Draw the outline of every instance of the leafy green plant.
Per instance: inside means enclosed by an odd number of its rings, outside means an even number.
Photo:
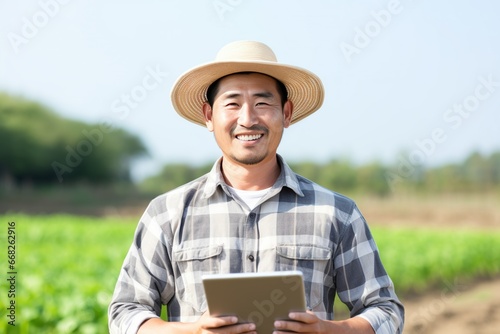
[[[16,298],[17,312],[16,329],[9,325],[5,321],[1,324],[7,333],[103,333],[107,331],[107,309],[120,267],[132,238],[136,222],[130,219],[124,220],[116,218],[95,218],[61,215],[41,216],[9,215],[1,217],[3,221],[16,221],[17,235],[17,262],[18,282]],[[5,302],[2,298],[1,308],[4,309]]]
[[[0,324],[0,332],[28,334],[77,333],[90,334],[107,332],[107,309],[122,262],[132,241],[138,219],[130,218],[99,218],[64,215],[33,216],[27,215],[8,214],[0,216],[0,222],[16,221],[17,248],[16,327],[8,325],[4,315]],[[411,228],[377,228],[372,229],[385,265],[393,280],[400,296],[410,292],[422,292],[429,288],[452,283],[458,278],[471,279],[478,277],[498,275],[500,271],[500,233],[470,230],[426,230]],[[5,310],[8,301],[5,293],[0,296],[0,309]],[[1,291],[6,291],[8,281],[3,278],[0,284]],[[4,246],[6,238],[2,236],[2,250]]]
[[[451,230],[404,228],[374,228],[373,233],[379,247],[382,259],[387,270],[390,274],[398,290],[404,293],[412,292],[419,293],[433,287],[437,288],[451,284],[458,279],[466,280],[481,277],[491,277],[500,273],[500,232],[465,229]]]

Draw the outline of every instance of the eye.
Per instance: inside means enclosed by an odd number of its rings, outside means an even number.
[[[257,101],[256,106],[265,106],[270,105],[268,103],[264,102],[258,102]]]

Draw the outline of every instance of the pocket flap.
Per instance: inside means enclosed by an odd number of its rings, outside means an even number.
[[[176,261],[181,261],[200,260],[216,256],[221,254],[223,248],[222,245],[214,245],[210,246],[175,250],[173,253],[173,259]]]
[[[309,245],[278,245],[276,250],[278,254],[284,257],[292,259],[313,260],[329,260],[331,257],[331,251],[330,249]]]

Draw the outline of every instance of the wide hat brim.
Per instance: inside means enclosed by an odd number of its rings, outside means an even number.
[[[223,48],[219,53],[216,61],[198,66],[182,74],[174,84],[171,94],[171,100],[174,108],[183,118],[202,126],[206,126],[202,111],[202,106],[206,99],[207,88],[216,80],[224,76],[240,72],[255,72],[265,74],[275,78],[284,84],[288,92],[288,99],[293,103],[292,124],[308,116],[320,108],[324,99],[324,90],[322,82],[314,73],[299,67],[278,63],[271,49],[262,43],[249,41],[240,41],[229,44],[224,48],[229,49],[229,55],[221,55]],[[260,54],[261,50],[265,55]],[[267,54],[269,51],[272,55]]]

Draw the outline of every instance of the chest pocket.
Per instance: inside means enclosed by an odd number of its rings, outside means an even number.
[[[202,275],[209,274],[215,274],[220,272],[220,262],[223,249],[223,245],[209,245],[211,246],[178,249],[173,252],[173,257],[178,271],[175,279],[176,285],[176,292],[178,297],[181,301],[189,304],[198,312],[204,312],[207,308],[205,295],[201,279]]]
[[[276,250],[277,254],[276,261],[276,270],[282,271],[291,270],[297,270],[303,273],[306,298],[307,305],[311,308],[313,308],[323,301],[324,292],[331,287],[325,286],[325,276],[328,272],[327,268],[331,263],[331,256],[332,254],[330,249],[309,245],[291,245],[283,244],[277,246]]]

